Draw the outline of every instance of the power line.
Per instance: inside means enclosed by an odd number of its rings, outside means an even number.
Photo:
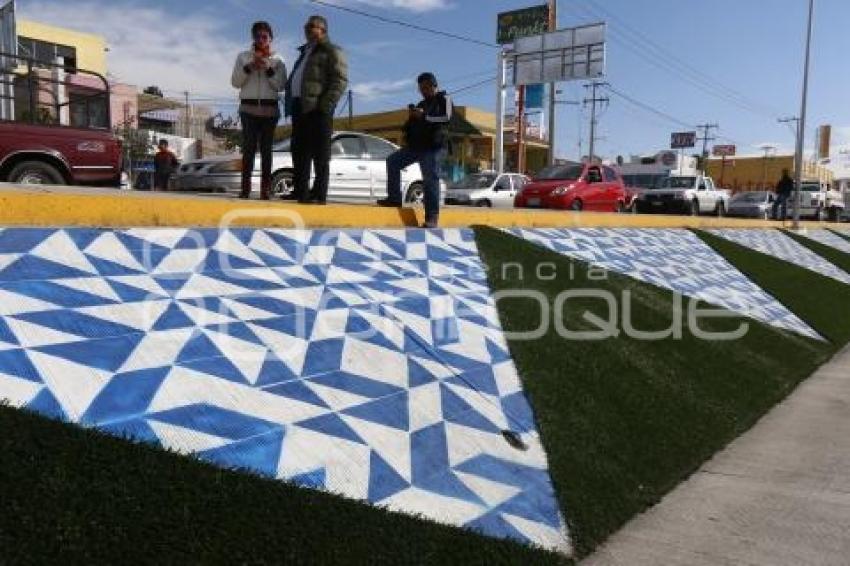
[[[628,95],[616,89],[608,83],[606,87],[607,90],[635,106],[662,118],[670,122],[686,128],[693,128],[694,124],[689,124],[672,116],[649,105],[639,101]]]
[[[696,125],[696,129],[704,131],[702,137],[698,137],[697,140],[703,142],[702,156],[707,158],[707,151],[708,143],[718,140],[716,136],[711,136],[710,134],[711,130],[719,130],[719,124],[715,123],[707,123],[705,124]]]
[[[457,40],[490,48],[500,49],[500,46],[470,37],[434,29],[382,16],[368,12],[352,8],[342,6],[321,0],[310,0],[310,2],[315,4],[379,21],[383,23],[396,25],[415,30]]]

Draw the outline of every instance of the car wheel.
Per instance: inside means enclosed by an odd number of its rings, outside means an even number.
[[[818,207],[815,214],[815,220],[821,222],[826,220],[826,213],[823,208],[824,207]]]
[[[490,200],[486,199],[482,199],[477,202],[476,205],[478,207],[492,208],[492,204]]]
[[[422,183],[417,182],[412,184],[408,190],[405,199],[406,203],[419,204],[423,203],[424,199],[424,187]]]
[[[282,198],[291,194],[294,188],[293,181],[293,173],[290,171],[280,171],[273,175],[272,180],[272,195],[276,198]]]
[[[627,213],[627,209],[623,201],[618,201],[615,208],[615,212],[619,214]]]
[[[725,205],[723,201],[719,201],[716,206],[716,210],[715,212],[717,217],[724,217],[726,214],[726,209]]]
[[[693,200],[690,205],[690,207],[689,212],[691,216],[700,216],[700,208],[698,200]]]
[[[66,181],[60,172],[50,164],[39,161],[25,161],[14,167],[9,176],[9,182],[25,185],[65,185]]]
[[[581,200],[579,199],[575,199],[572,203],[570,208],[574,211],[579,212],[583,210],[583,204]]]
[[[763,218],[766,222],[773,219],[772,211],[770,209],[766,209],[763,213]]]

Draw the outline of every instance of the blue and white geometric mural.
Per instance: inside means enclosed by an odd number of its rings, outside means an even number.
[[[830,247],[845,253],[850,254],[850,241],[829,230],[823,229],[812,229],[801,232],[801,235],[814,241]]]
[[[785,234],[778,230],[732,229],[716,229],[709,231],[718,236],[748,248],[837,280],[846,284],[850,284],[850,275],[832,264]]]
[[[61,419],[189,453],[225,467],[237,467],[440,521],[567,552],[570,544],[548,472],[548,466],[531,411],[507,347],[471,231],[376,230],[338,231],[135,229],[119,231],[84,229],[8,229],[0,231],[0,399]],[[504,429],[517,432],[528,449],[513,448],[502,435]]]
[[[562,254],[609,271],[614,272],[712,304],[777,327],[814,338],[820,338],[819,334],[753,282],[689,230],[679,229],[617,229],[512,229],[508,232]]]

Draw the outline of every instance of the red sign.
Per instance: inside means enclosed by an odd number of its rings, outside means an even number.
[[[717,157],[731,157],[736,155],[736,149],[737,149],[735,145],[715,145],[713,148],[713,155]]]

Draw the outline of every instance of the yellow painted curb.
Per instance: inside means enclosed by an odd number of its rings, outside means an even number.
[[[123,227],[209,227],[242,226],[291,228],[400,228],[420,225],[422,219],[422,210],[406,209],[398,210],[365,205],[339,205],[315,206],[153,193],[136,193],[63,187],[38,189],[24,188],[0,188],[0,226]],[[789,225],[770,221],[723,218],[653,215],[582,213],[563,211],[507,210],[451,207],[442,210],[441,227],[466,227],[476,225],[487,225],[495,227],[558,227],[705,228],[775,228]],[[830,225],[824,223],[806,222],[805,227],[824,227]]]

